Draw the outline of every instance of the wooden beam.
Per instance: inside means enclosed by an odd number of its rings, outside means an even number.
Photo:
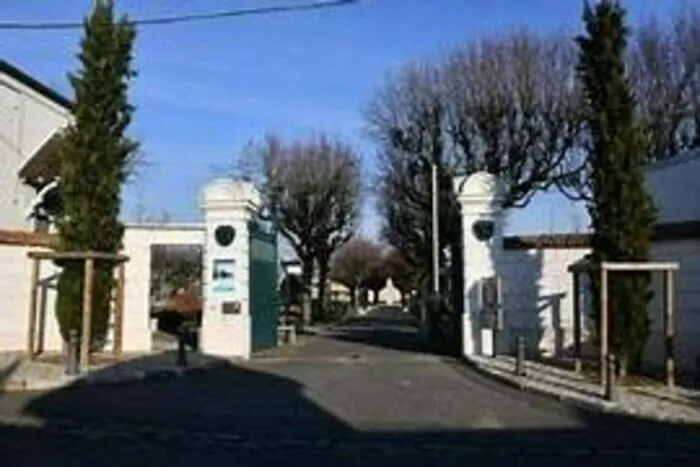
[[[677,270],[680,268],[679,263],[675,262],[604,262],[599,264],[585,260],[569,265],[567,269],[570,272],[582,272],[597,271],[600,269],[606,269],[610,271],[650,271],[648,272],[658,271]]]
[[[123,262],[128,261],[129,257],[121,254],[98,252],[66,252],[44,251],[31,251],[27,253],[30,258],[57,260],[55,259],[80,260],[94,259],[99,260],[111,260],[115,262]]]
[[[123,347],[123,333],[124,299],[125,275],[125,263],[121,262],[118,266],[117,291],[116,291],[114,329],[114,345],[113,352],[115,356],[121,356]]]
[[[93,289],[94,269],[94,258],[89,258],[85,260],[84,273],[83,301],[82,320],[82,336],[80,346],[80,365],[83,370],[87,370],[89,366],[89,358],[91,335],[91,322]]]
[[[38,287],[38,293],[39,297],[38,302],[37,317],[38,323],[37,322],[38,331],[37,329],[36,353],[41,355],[44,351],[46,330],[47,298],[47,286],[43,284],[40,279]]]
[[[640,263],[632,262],[602,262],[602,268],[611,271],[661,271],[678,270],[680,265],[676,262],[638,262]]]
[[[40,248],[53,248],[58,242],[58,237],[55,235],[38,232],[31,232],[25,231],[0,229],[0,245],[11,245]]]
[[[40,271],[40,261],[35,258],[32,262],[30,281],[30,301],[28,321],[27,350],[28,357],[31,361],[35,355],[35,350],[37,311],[37,293]]]
[[[607,375],[606,368],[609,350],[608,347],[608,270],[605,268],[601,268],[600,275],[600,360],[600,377],[601,385],[604,392],[607,381]]]
[[[573,281],[573,302],[574,334],[574,369],[576,373],[581,373],[581,324],[580,281],[580,277],[579,273],[572,273]]]
[[[664,277],[664,335],[666,384],[670,388],[675,385],[674,334],[675,334],[674,323],[674,272],[670,270],[665,272]]]

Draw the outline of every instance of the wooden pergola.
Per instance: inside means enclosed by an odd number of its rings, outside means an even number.
[[[36,340],[37,318],[37,296],[42,260],[73,260],[84,261],[84,276],[81,343],[90,343],[91,337],[92,300],[94,279],[95,261],[110,261],[118,266],[115,302],[114,337],[113,355],[119,357],[122,353],[125,274],[125,264],[128,260],[127,256],[119,254],[96,252],[66,252],[44,251],[31,251],[27,255],[32,261],[30,288],[30,300],[27,343],[27,352],[30,360],[36,356],[37,351]],[[89,362],[89,345],[80,345],[80,366],[87,369]]]
[[[581,372],[581,338],[580,274],[599,270],[601,287],[600,294],[600,301],[601,317],[599,325],[600,349],[600,383],[605,389],[607,374],[605,370],[609,355],[609,308],[608,279],[611,272],[663,272],[664,318],[665,378],[668,388],[675,385],[674,336],[675,332],[674,325],[675,304],[674,299],[674,276],[679,267],[678,262],[610,262],[594,263],[587,258],[572,265],[568,268],[573,277],[574,319],[574,364],[576,373]]]

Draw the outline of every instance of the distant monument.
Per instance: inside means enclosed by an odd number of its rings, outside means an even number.
[[[384,288],[379,291],[378,302],[390,305],[401,305],[401,301],[402,295],[400,290],[394,285],[391,277],[389,277]]]

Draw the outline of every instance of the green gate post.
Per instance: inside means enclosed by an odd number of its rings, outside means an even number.
[[[277,241],[277,234],[272,223],[253,218],[248,224],[249,240],[249,287],[251,326],[251,350],[254,352],[277,346],[278,340],[278,319],[279,315]]]

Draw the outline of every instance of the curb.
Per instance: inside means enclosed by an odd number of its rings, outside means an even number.
[[[590,410],[602,413],[621,415],[637,419],[643,421],[651,421],[691,426],[698,426],[698,422],[681,417],[639,413],[629,410],[625,410],[619,403],[608,401],[602,399],[598,401],[594,402],[571,396],[567,394],[562,394],[554,390],[547,390],[528,384],[527,377],[519,377],[518,381],[485,368],[478,363],[465,356],[457,359],[457,361],[461,362],[478,373],[495,381],[516,389],[545,397],[549,399],[567,403],[572,406],[583,409]]]
[[[54,380],[25,380],[8,381],[0,386],[0,394],[5,393],[28,391],[57,390],[65,388],[87,386],[101,386],[125,384],[140,381],[168,381],[183,378],[190,375],[226,367],[229,362],[214,362],[188,367],[156,368],[148,370],[140,369],[135,369],[111,375],[100,375],[99,370],[74,377],[63,376],[66,379]]]
[[[565,402],[576,407],[586,409],[607,413],[627,413],[620,409],[618,403],[603,400],[596,402],[589,401],[551,390],[547,390],[528,384],[527,377],[518,377],[517,381],[511,378],[489,370],[465,356],[457,360],[462,362],[480,374],[506,385],[519,390],[539,395],[562,402]]]

